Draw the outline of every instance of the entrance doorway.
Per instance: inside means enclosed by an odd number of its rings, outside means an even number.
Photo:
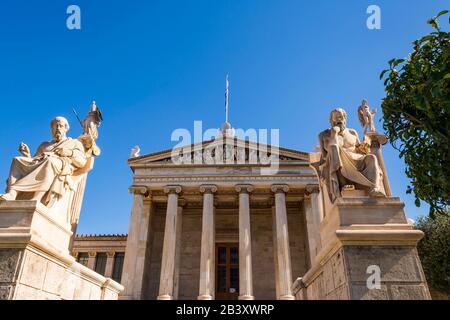
[[[220,243],[216,245],[216,290],[215,299],[220,300],[237,300],[239,295],[239,249],[237,243]]]

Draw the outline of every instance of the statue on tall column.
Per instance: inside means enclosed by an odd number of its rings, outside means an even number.
[[[83,122],[89,130],[82,133],[78,139],[72,139],[66,135],[70,128],[67,118],[59,116],[53,119],[50,124],[52,136],[52,140],[41,144],[38,148],[34,156],[31,155],[30,148],[22,142],[19,147],[20,156],[13,158],[7,183],[6,193],[0,195],[0,201],[29,200],[35,200],[50,208],[59,202],[58,211],[65,211],[68,224],[79,214],[86,176],[93,166],[93,155],[97,155],[101,152],[94,141],[98,137],[97,128],[100,123],[100,118],[92,118],[97,112],[97,107],[88,114]]]
[[[364,189],[368,190],[370,196],[385,196],[385,191],[383,185],[383,173],[375,155],[369,153],[370,147],[366,141],[360,141],[356,130],[345,127],[347,116],[345,110],[338,108],[331,111],[330,118],[330,122],[331,128],[325,130],[319,134],[321,154],[320,162],[316,164],[317,170],[322,181],[326,185],[330,199],[332,202],[341,197],[341,191],[348,186],[352,186],[357,189]]]

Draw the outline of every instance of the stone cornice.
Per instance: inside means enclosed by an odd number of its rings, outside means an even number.
[[[235,182],[235,183],[252,181],[257,182],[276,182],[280,181],[293,182],[299,182],[303,184],[308,184],[312,183],[317,182],[317,175],[287,176],[281,176],[277,175],[271,176],[266,176],[262,175],[258,176],[245,176],[225,175],[223,176],[212,176],[196,177],[190,176],[170,177],[166,177],[134,176],[134,181],[136,182],[143,183],[147,182],[154,183],[167,183],[174,182],[185,183],[218,182]]]
[[[76,235],[75,239],[73,240],[78,241],[90,241],[94,240],[107,241],[126,241],[127,239],[127,235]]]

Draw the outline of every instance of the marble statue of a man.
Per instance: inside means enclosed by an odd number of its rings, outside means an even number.
[[[358,117],[360,122],[363,127],[364,134],[368,131],[374,132],[376,131],[373,120],[376,112],[375,110],[370,110],[367,100],[363,100],[361,105],[358,109]]]
[[[344,187],[348,185],[352,185],[359,189],[368,189],[371,196],[381,196],[385,195],[382,179],[383,175],[375,155],[367,153],[367,146],[360,142],[357,131],[346,127],[346,113],[342,108],[338,108],[331,111],[330,118],[331,128],[327,129],[319,134],[319,138],[321,149],[321,159],[318,170],[320,177],[326,184],[330,198],[333,203],[336,198],[341,197],[341,192]]]
[[[23,193],[30,194],[27,198],[32,200],[41,201],[44,205],[48,205],[51,199],[60,198],[69,189],[73,190],[73,184],[72,175],[76,170],[85,166],[87,162],[84,146],[80,141],[66,136],[69,129],[69,124],[66,118],[62,117],[56,117],[50,123],[53,139],[49,142],[43,142],[38,148],[34,157],[31,157],[29,147],[22,143],[19,149],[23,156],[15,157],[12,162],[7,187],[7,193],[0,196],[0,200],[15,200]]]

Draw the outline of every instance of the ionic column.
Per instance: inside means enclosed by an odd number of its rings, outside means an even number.
[[[291,288],[292,284],[292,277],[290,253],[290,248],[288,230],[288,226],[286,204],[285,193],[289,191],[289,187],[286,185],[272,185],[271,191],[275,193],[275,205],[274,230],[275,234],[274,238],[275,240],[274,248],[276,252],[276,257],[275,262],[277,287],[279,290],[279,295],[277,298],[281,300],[294,300],[295,298],[292,294]]]
[[[159,300],[172,300],[174,295],[175,260],[176,252],[176,242],[177,228],[179,225],[178,221],[180,211],[178,205],[178,195],[181,191],[181,186],[168,186],[164,188],[164,192],[168,194],[168,198],[166,216],[162,256],[160,280],[159,294],[157,298]]]
[[[91,251],[89,251],[88,254],[88,258],[87,267],[94,271],[95,268],[95,263],[97,252]]]
[[[239,292],[239,300],[254,300],[253,292],[252,269],[251,235],[250,214],[250,203],[249,194],[255,189],[250,185],[237,185],[235,188],[239,195]]]
[[[320,223],[323,218],[323,209],[320,192],[320,189],[318,185],[306,185],[305,196],[303,203],[306,222],[306,226],[308,242],[310,266],[311,268],[313,266],[315,257],[319,251],[321,247],[320,230]]]
[[[199,291],[198,300],[210,300],[214,299],[215,291],[215,217],[214,198],[214,194],[217,190],[216,185],[202,185],[199,192],[203,193],[202,231],[201,244],[200,278]]]
[[[142,293],[144,282],[145,267],[148,261],[145,261],[146,257],[146,253],[149,248],[149,236],[151,225],[150,221],[152,212],[152,201],[150,191],[144,186],[132,186],[129,190],[133,195],[133,201],[129,225],[121,283],[125,289],[120,295],[120,299],[129,299],[138,300],[142,299]]]
[[[114,261],[115,252],[114,251],[110,251],[108,252],[107,253],[107,257],[105,269],[105,276],[106,278],[110,278],[112,277]]]

